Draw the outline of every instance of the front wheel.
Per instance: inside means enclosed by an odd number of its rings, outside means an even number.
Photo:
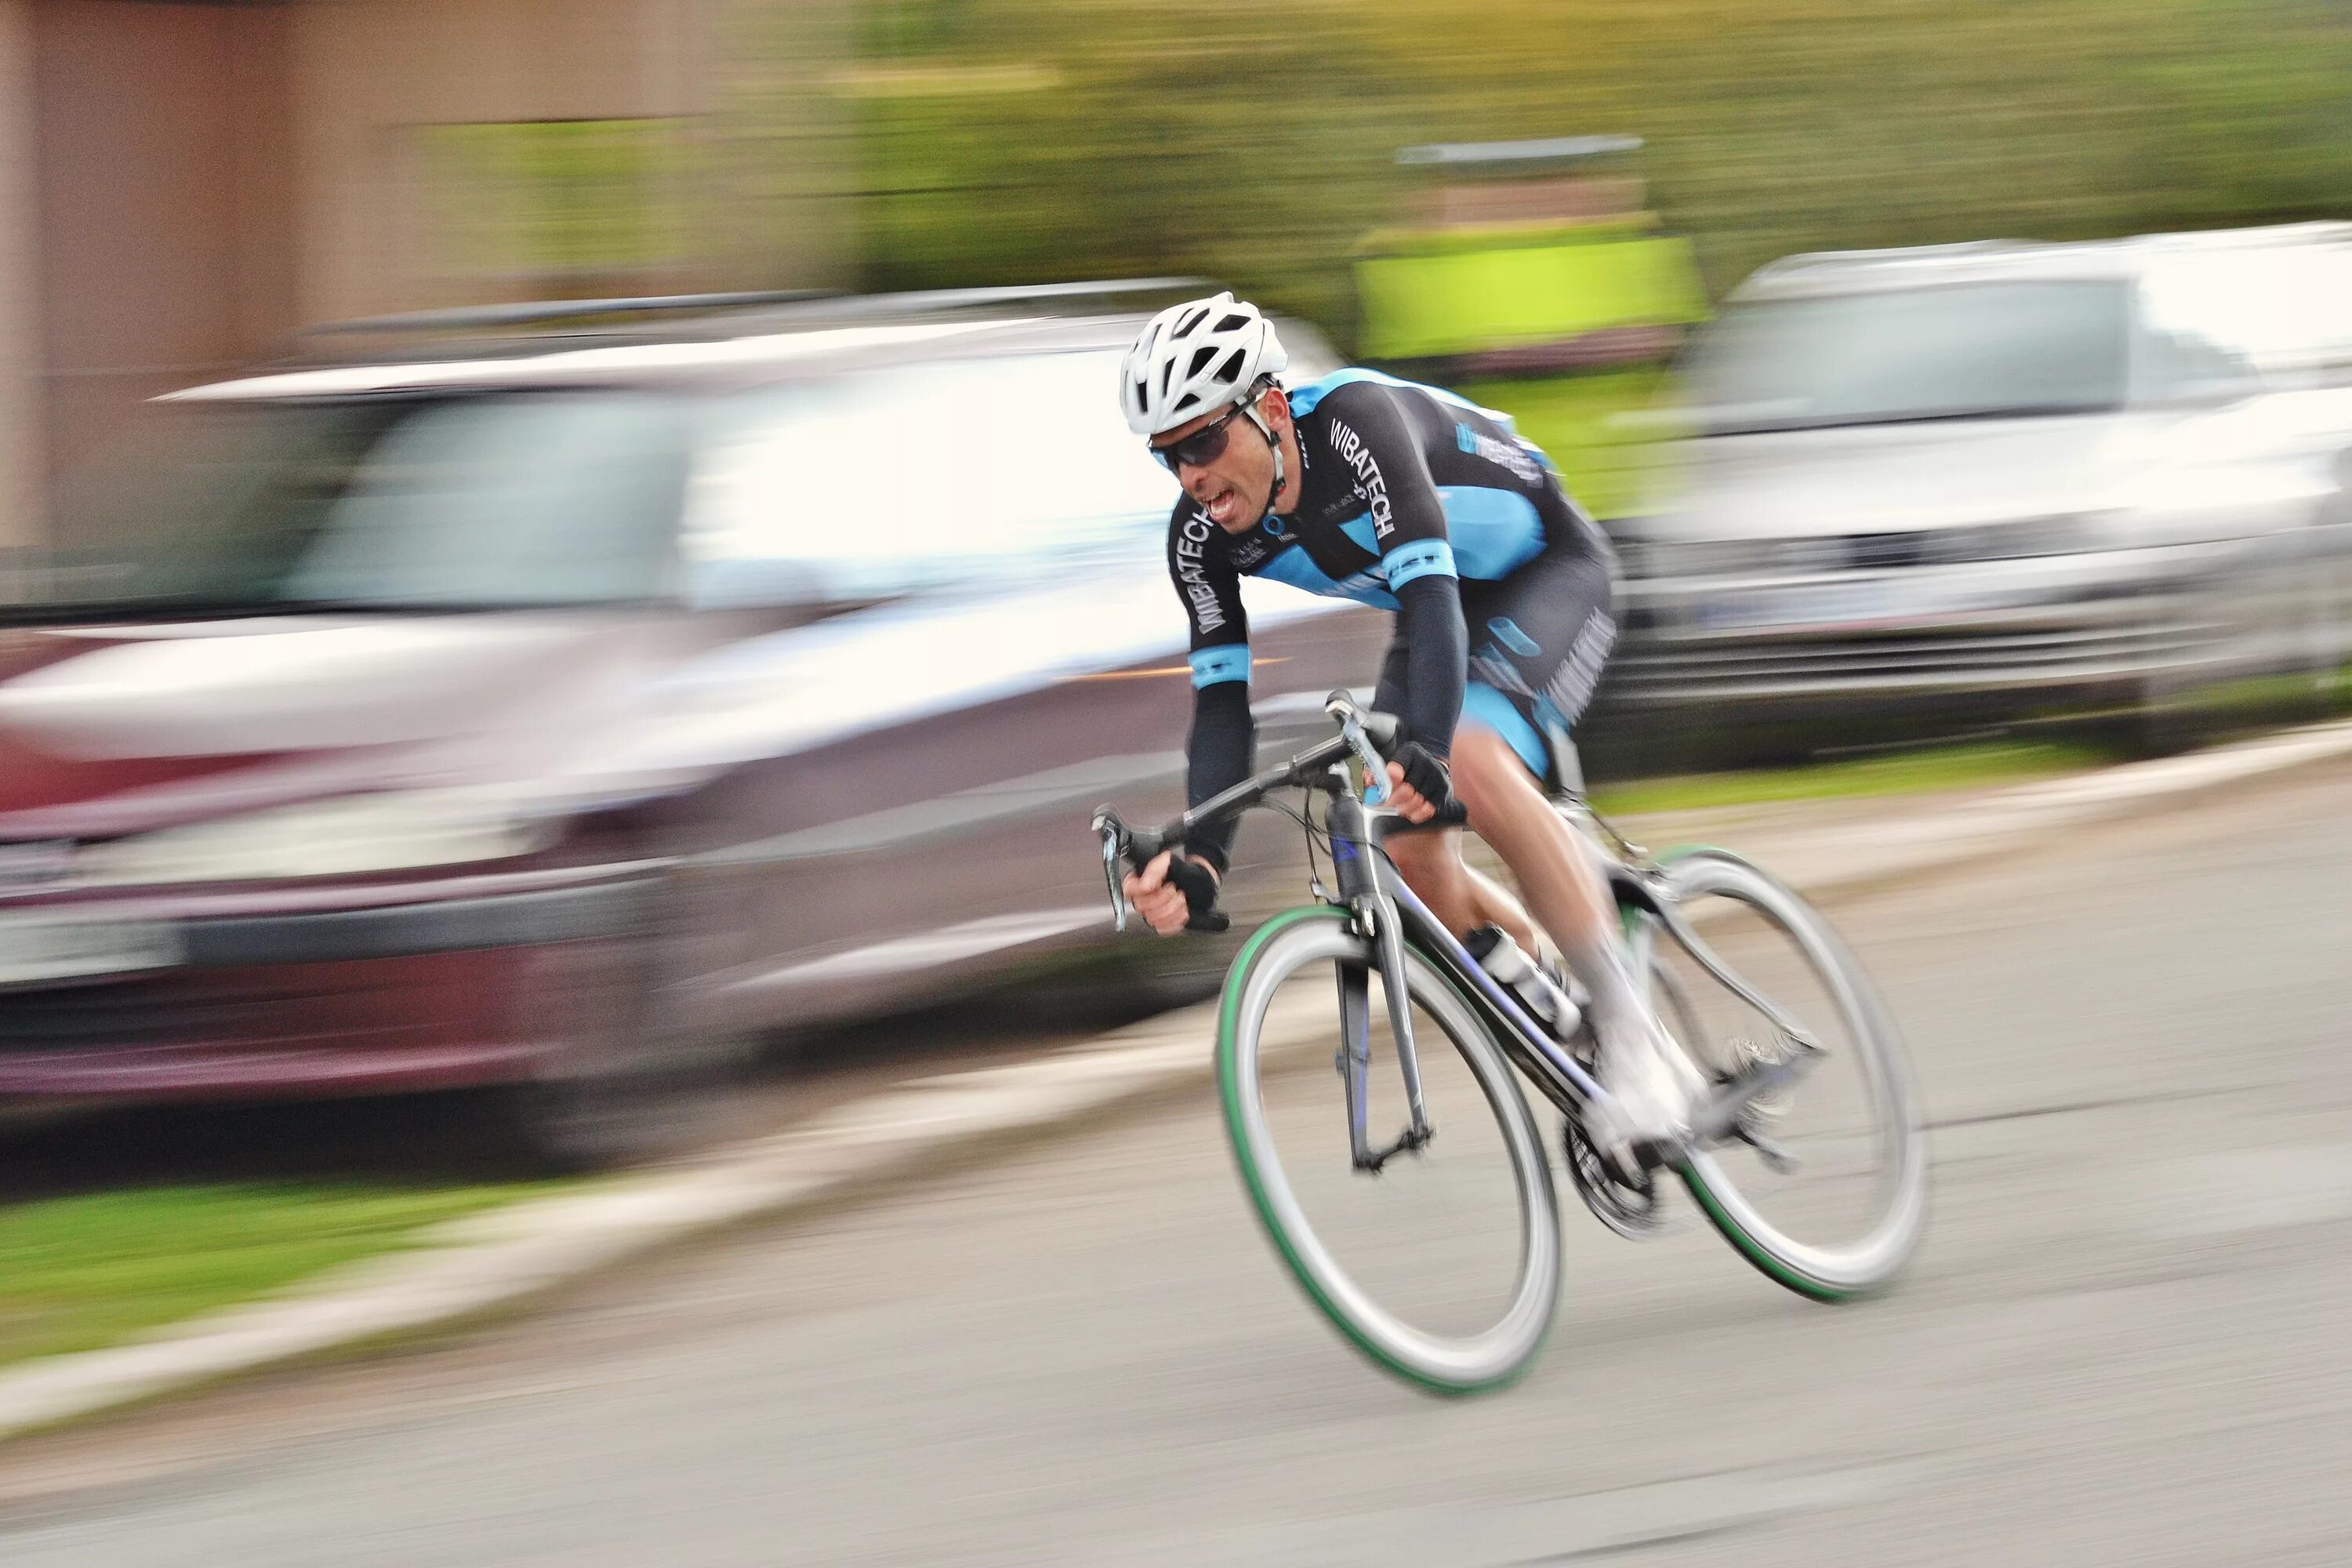
[[[1831,1302],[1864,1295],[1890,1282],[1908,1260],[1925,1226],[1927,1143],[1902,1041],[1865,973],[1823,919],[1792,890],[1750,863],[1719,849],[1695,849],[1664,857],[1664,890],[1680,916],[1731,971],[1825,1047],[1800,1079],[1755,1100],[1744,1124],[1754,1142],[1733,1139],[1694,1154],[1679,1173],[1700,1209],[1742,1256],[1770,1279],[1809,1298]],[[1703,1070],[1721,1079],[1792,1049],[1767,1017],[1713,977],[1649,917],[1641,917],[1635,937],[1675,1005],[1663,1016]]]
[[[1220,1014],[1216,1065],[1226,1124],[1245,1188],[1275,1247],[1316,1306],[1374,1363],[1431,1392],[1468,1394],[1508,1384],[1532,1362],[1550,1327],[1561,1278],[1559,1221],[1543,1137],[1482,1016],[1435,966],[1410,948],[1405,952],[1415,1047],[1433,1137],[1426,1148],[1394,1157],[1376,1174],[1357,1171],[1351,1157],[1349,1106],[1337,1064],[1346,1015],[1361,1017],[1369,1049],[1370,1139],[1384,1145],[1406,1122],[1397,1061],[1373,957],[1339,910],[1314,907],[1276,915],[1246,942],[1227,982]]]

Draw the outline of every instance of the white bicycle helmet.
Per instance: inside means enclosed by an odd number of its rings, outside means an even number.
[[[1287,364],[1287,356],[1271,323],[1255,306],[1224,290],[1212,298],[1185,302],[1162,310],[1147,324],[1122,362],[1121,404],[1129,425],[1137,436],[1150,437],[1242,399],[1261,378],[1278,374]]]

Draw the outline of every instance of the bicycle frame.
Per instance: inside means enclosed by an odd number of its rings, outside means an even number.
[[[1487,973],[1413,892],[1373,838],[1371,821],[1341,765],[1311,784],[1330,796],[1326,818],[1339,885],[1337,900],[1369,942],[1380,971],[1408,1107],[1409,1121],[1396,1140],[1382,1149],[1371,1145],[1369,1126],[1370,1023],[1369,965],[1342,963],[1338,971],[1343,1038],[1337,1063],[1346,1089],[1351,1150],[1356,1169],[1377,1173],[1393,1154],[1426,1146],[1434,1133],[1425,1113],[1405,974],[1405,937],[1441,965],[1462,991],[1486,1012],[1507,1055],[1562,1112],[1581,1117],[1591,1105],[1609,1103],[1608,1091],[1526,1013],[1515,998]]]
[[[1374,745],[1393,742],[1395,721],[1360,711],[1345,693],[1334,693],[1326,709],[1341,725],[1340,736],[1219,794],[1158,829],[1132,829],[1108,805],[1096,812],[1105,879],[1118,929],[1124,931],[1128,910],[1118,876],[1121,859],[1136,867],[1208,824],[1255,805],[1273,789],[1299,784],[1329,796],[1325,821],[1339,889],[1326,900],[1347,911],[1353,928],[1371,947],[1371,963],[1342,963],[1339,967],[1343,1038],[1336,1062],[1346,1087],[1352,1156],[1357,1169],[1376,1173],[1396,1152],[1423,1148],[1433,1135],[1425,1110],[1406,978],[1406,937],[1440,965],[1495,1030],[1507,1057],[1566,1115],[1578,1119],[1613,1103],[1606,1089],[1489,974],[1409,888],[1378,843],[1372,822],[1348,773],[1351,757],[1377,780],[1384,765]],[[1755,1095],[1794,1078],[1822,1047],[1806,1030],[1735,974],[1636,868],[1612,862],[1606,876],[1618,902],[1646,913],[1702,966],[1800,1047],[1798,1056],[1727,1082],[1697,1111],[1691,1131],[1697,1144],[1739,1131],[1742,1106]],[[1380,970],[1410,1115],[1405,1130],[1386,1148],[1374,1148],[1369,1131],[1370,1016],[1368,975],[1375,963]],[[1636,960],[1647,965],[1650,940],[1645,932],[1636,942]],[[1212,913],[1199,929],[1223,930],[1224,917]],[[1591,815],[1571,790],[1570,798],[1582,817]],[[1623,850],[1632,847],[1602,825]]]

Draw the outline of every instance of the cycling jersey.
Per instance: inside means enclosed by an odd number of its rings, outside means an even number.
[[[1405,735],[1444,758],[1464,709],[1497,731],[1540,773],[1547,763],[1541,726],[1571,721],[1583,705],[1615,629],[1608,613],[1614,557],[1601,529],[1567,497],[1541,451],[1517,437],[1507,417],[1440,390],[1353,368],[1288,391],[1301,466],[1297,506],[1242,533],[1228,533],[1187,495],[1171,515],[1168,569],[1190,620],[1195,706],[1187,793],[1194,804],[1248,775],[1254,742],[1247,700],[1250,657],[1239,579],[1248,574],[1399,612],[1398,636],[1384,666],[1378,701],[1403,718]],[[1195,846],[1222,866],[1223,845]]]

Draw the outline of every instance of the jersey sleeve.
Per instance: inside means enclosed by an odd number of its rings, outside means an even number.
[[[1247,624],[1239,589],[1239,574],[1227,554],[1222,531],[1190,501],[1181,504],[1171,519],[1168,539],[1169,574],[1189,620],[1192,684],[1196,689],[1230,681],[1247,683],[1251,672]]]
[[[1323,437],[1330,456],[1353,475],[1371,522],[1380,574],[1393,592],[1422,577],[1457,577],[1443,500],[1423,451],[1423,435],[1402,405],[1396,390],[1368,381],[1339,388],[1323,399]]]
[[[1171,520],[1168,543],[1169,574],[1188,616],[1194,713],[1187,742],[1187,804],[1193,806],[1247,777],[1255,745],[1249,697],[1251,665],[1246,620],[1239,592],[1239,574],[1227,554],[1222,531],[1189,502],[1180,505]],[[1229,821],[1200,835],[1186,847],[1223,873],[1228,866],[1236,824]]]
[[[1325,438],[1333,456],[1352,471],[1367,507],[1380,559],[1378,570],[1398,602],[1402,689],[1399,707],[1406,735],[1440,757],[1447,756],[1467,680],[1467,644],[1444,503],[1424,452],[1424,436],[1391,389],[1367,382],[1337,390],[1325,399]]]

